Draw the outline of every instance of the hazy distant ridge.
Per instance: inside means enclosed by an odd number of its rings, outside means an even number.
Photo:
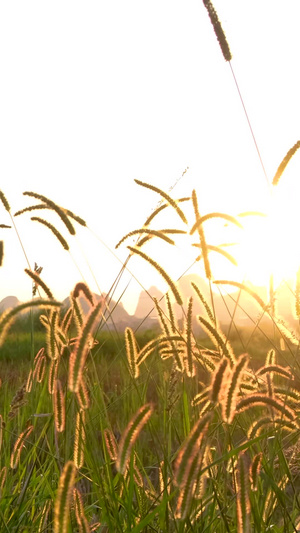
[[[126,310],[121,302],[111,300],[105,304],[103,328],[124,330],[126,326],[146,328],[151,328],[157,321],[157,315],[153,299],[155,297],[166,314],[166,301],[162,292],[156,286],[152,286],[146,291],[141,291],[134,314],[130,315]],[[228,295],[225,290],[214,294],[214,307],[220,323],[226,324],[230,323],[230,315],[234,315],[234,322],[242,325],[253,322],[262,311],[256,301],[243,290],[238,298],[239,291],[235,291]],[[178,285],[185,307],[189,298],[193,296],[194,315],[206,315],[204,308],[191,284],[196,284],[202,294],[210,305],[210,299],[209,288],[206,281],[198,275],[191,274],[185,276],[179,280]],[[294,322],[293,314],[291,306],[291,290],[287,285],[283,284],[276,294],[278,309],[279,314],[290,323]],[[21,303],[16,296],[8,296],[0,301],[0,313]],[[268,298],[266,288],[250,286],[267,304]],[[84,297],[80,297],[80,303],[85,314],[89,311],[90,305]],[[182,309],[175,303],[174,308],[178,318],[182,318]],[[69,296],[62,301],[64,307],[68,307],[70,303]],[[100,295],[94,294],[95,300],[99,301]],[[238,299],[239,303],[237,307],[235,303]]]

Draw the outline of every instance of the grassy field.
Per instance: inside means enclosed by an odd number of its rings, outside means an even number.
[[[178,532],[193,531],[296,531],[299,518],[299,388],[298,337],[282,324],[271,302],[263,302],[256,293],[251,294],[261,308],[260,319],[242,330],[233,323],[228,338],[223,332],[214,313],[214,302],[205,299],[197,286],[191,286],[191,297],[180,305],[185,318],[179,327],[174,310],[174,301],[180,302],[181,297],[175,284],[155,261],[152,267],[158,269],[168,282],[170,289],[166,296],[167,312],[154,300],[160,329],[134,333],[128,326],[122,333],[103,329],[106,300],[95,302],[86,283],[78,282],[71,294],[69,311],[62,311],[42,279],[35,271],[29,271],[37,290],[47,295],[3,313],[0,318],[2,362],[0,395],[1,409],[0,521],[2,531],[120,531]],[[203,227],[198,234],[206,264],[210,268]],[[193,309],[196,301],[201,301],[203,312],[196,316]],[[291,294],[296,314],[299,296],[296,283],[295,294]],[[194,319],[202,326],[202,334],[193,334]],[[81,307],[82,296],[89,305],[90,310],[86,316]],[[191,197],[197,221],[197,198],[194,190]],[[248,286],[240,286],[240,291],[249,291]],[[30,309],[25,316],[18,313]],[[208,287],[213,282],[208,275]],[[172,199],[167,198],[171,209]]]
[[[210,252],[217,251],[229,261],[234,260],[221,246],[217,249],[207,244],[205,234],[206,220],[222,217],[228,224],[238,224],[232,216],[220,212],[200,217],[196,190],[182,201],[149,184],[137,181],[137,185],[157,193],[160,204],[142,227],[125,236],[120,245],[133,236],[136,244],[128,247],[130,257],[137,256],[160,274],[170,288],[164,298],[167,311],[153,298],[160,328],[141,332],[127,327],[122,332],[105,331],[103,316],[111,295],[96,301],[88,286],[80,280],[70,295],[70,307],[67,311],[56,301],[37,268],[26,270],[33,283],[33,299],[0,315],[1,380],[0,399],[0,532],[68,533],[107,532],[207,533],[300,532],[299,472],[300,383],[299,360],[299,328],[285,324],[276,311],[276,296],[271,289],[267,302],[246,285],[227,280],[220,281],[219,286],[230,285],[256,302],[259,311],[251,324],[243,329],[235,323],[234,314],[229,319],[230,327],[220,324],[215,312]],[[159,260],[148,255],[147,242],[157,238],[163,247],[173,245],[178,234],[194,235],[204,268],[210,298],[206,298],[196,285],[191,284],[189,298],[184,302],[177,286],[161,266]],[[40,202],[23,210],[49,209],[61,219],[70,235],[76,234],[76,225],[87,226],[81,218],[40,194],[27,192],[30,200]],[[226,62],[231,60],[230,50],[215,12],[209,2],[205,2]],[[183,229],[157,230],[154,224],[164,209],[176,215]],[[68,251],[68,241],[46,219],[34,218],[43,224],[47,233]],[[298,325],[300,316],[300,282],[296,280],[289,297]],[[299,143],[288,152],[276,174],[273,185],[277,184],[289,160],[299,147]],[[14,219],[4,193],[0,192],[1,207]],[[81,297],[90,309],[87,314],[82,311]],[[201,314],[195,312],[195,303],[201,304]],[[181,311],[180,323],[175,311],[179,304]],[[200,334],[194,331],[195,321],[202,329]],[[185,214],[186,204],[192,212],[192,218]]]

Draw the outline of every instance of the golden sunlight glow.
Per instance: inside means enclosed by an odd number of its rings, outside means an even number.
[[[240,244],[237,248],[235,256],[238,262],[238,268],[250,282],[256,285],[268,285],[271,273],[277,285],[283,280],[294,279],[300,264],[300,248],[298,236],[299,219],[298,202],[299,196],[283,190],[275,189],[265,216],[251,216],[242,218],[244,228]]]
[[[272,274],[275,289],[284,281],[294,283],[300,264],[300,242],[298,242],[298,229],[300,221],[300,214],[298,210],[298,203],[300,196],[300,184],[295,184],[295,180],[284,180],[278,186],[273,188],[271,193],[264,203],[264,211],[248,211],[237,213],[234,197],[224,213],[231,215],[242,225],[242,229],[226,219],[219,217],[213,217],[205,221],[203,225],[207,244],[218,248],[231,255],[237,261],[237,266],[233,265],[229,260],[211,248],[209,252],[209,258],[213,280],[223,279],[247,283],[256,286],[269,288],[270,278]],[[195,261],[202,253],[198,247],[199,239],[196,231],[192,236],[175,236],[176,247],[162,244],[155,239],[152,244],[147,245],[150,257],[158,258],[162,266],[175,281],[186,273],[195,273],[205,278],[203,260]],[[153,283],[161,287],[159,274],[154,280],[152,271],[148,272],[144,264],[143,273],[144,277],[139,273],[139,278],[147,286],[150,275]],[[191,212],[188,221],[193,224],[194,216]]]

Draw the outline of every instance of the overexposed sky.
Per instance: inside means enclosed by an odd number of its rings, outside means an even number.
[[[28,213],[14,219],[31,265],[35,262],[43,266],[43,278],[58,298],[65,298],[78,280],[85,278],[93,290],[107,291],[116,278],[122,262],[127,257],[126,244],[114,252],[114,246],[124,234],[141,226],[159,200],[158,195],[135,184],[134,179],[146,181],[167,191],[171,188],[173,197],[189,196],[193,188],[197,190],[201,214],[219,210],[234,215],[247,210],[269,210],[270,196],[229,65],[224,61],[206,10],[201,0],[123,0],[79,2],[39,1],[1,2],[0,7],[0,185],[14,212],[35,202],[21,194],[25,191],[33,191],[44,195],[85,218],[90,230],[79,230],[77,239],[68,236],[59,219],[44,211],[32,213],[53,222],[72,245],[72,256],[63,250],[49,230],[30,220]],[[247,110],[266,171],[271,181],[282,158],[300,137],[299,15],[300,7],[298,0],[251,0],[216,0],[214,4],[231,48],[233,69]],[[300,153],[295,155],[277,189],[273,207],[278,224],[274,246],[281,258],[294,246],[293,257],[297,256],[295,237],[298,220]],[[24,273],[26,263],[14,230],[0,230],[5,247],[4,265],[1,269],[0,298],[14,293],[22,300],[30,298],[31,282]],[[160,250],[147,248],[149,254],[157,253],[162,264],[175,278],[189,266],[190,257],[163,244]],[[138,258],[133,258],[128,266],[145,288],[161,283],[160,278]],[[128,289],[127,306],[133,311],[140,286],[134,281]],[[215,227],[214,244],[227,241],[226,229],[222,224]],[[251,267],[252,258],[247,260],[249,271],[258,274],[263,268],[258,258]],[[184,229],[173,215],[168,226]],[[3,208],[0,223],[11,223]],[[264,233],[255,225],[254,235]],[[261,242],[259,255],[266,248]],[[95,278],[90,273],[87,260]]]

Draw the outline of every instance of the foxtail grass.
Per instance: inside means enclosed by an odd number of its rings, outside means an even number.
[[[128,425],[123,433],[120,441],[117,459],[116,463],[116,467],[119,472],[124,475],[130,456],[132,448],[140,433],[144,425],[146,424],[153,412],[153,408],[151,404],[146,404],[138,410],[130,421]]]
[[[31,217],[31,220],[34,221],[38,222],[46,227],[51,230],[62,246],[66,251],[69,251],[69,245],[68,243],[61,233],[52,224],[45,220],[40,217]]]
[[[185,442],[176,459],[174,477],[175,484],[179,487],[183,487],[185,483],[195,457],[199,453],[199,448],[208,428],[208,423],[211,417],[210,413],[205,415],[205,416],[197,421],[193,427]]]
[[[212,402],[217,402],[221,391],[223,386],[223,381],[227,382],[226,373],[228,366],[228,360],[224,356],[220,361],[219,365],[216,368],[213,374],[210,389],[210,398]],[[199,400],[199,396],[201,395],[197,395]],[[194,399],[194,405],[195,403],[195,397]],[[206,392],[205,395],[206,397]]]
[[[152,221],[158,214],[169,206],[169,203],[163,203],[163,204],[156,208],[146,220],[144,224],[144,228],[145,227],[149,226]],[[176,203],[190,201],[190,198],[188,197],[184,197],[177,200],[176,199]]]
[[[192,328],[193,306],[193,300],[192,296],[189,300],[187,313],[186,326],[186,346],[185,355],[183,359],[184,363],[185,369],[187,376],[192,377],[195,375],[195,367],[193,349],[193,337]]]
[[[15,320],[17,315],[22,312],[30,308],[48,309],[54,308],[58,308],[62,305],[60,302],[40,299],[39,299],[34,300],[20,304],[12,309],[8,309],[1,314],[0,321],[0,346],[4,343],[6,334]]]
[[[243,373],[248,363],[248,354],[242,354],[236,362],[231,370],[230,374],[227,374],[227,382],[225,385],[224,396],[224,400],[222,406],[223,417],[226,422],[231,423],[235,414],[237,399],[239,391],[239,385],[243,378]]]
[[[51,209],[57,213],[68,230],[71,235],[75,235],[75,230],[66,213],[66,210],[58,205],[54,202],[46,197],[37,193],[27,191],[23,193],[26,196],[32,197],[42,201],[43,202]]]
[[[77,523],[80,533],[90,533],[90,529],[88,521],[85,515],[83,499],[81,494],[79,490],[75,487],[73,490],[74,506],[75,510],[75,514]]]
[[[78,298],[81,293],[82,293],[88,302],[93,306],[94,304],[94,298],[87,284],[83,282],[78,282],[75,286],[72,293],[72,297],[75,299]]]
[[[139,249],[140,248],[128,246],[128,250],[129,249],[131,253],[136,254],[140,256],[155,268],[164,279],[167,283],[172,291],[178,305],[182,305],[183,303],[181,296],[175,284],[170,277],[160,265],[146,254]]]
[[[197,229],[200,241],[200,246],[204,263],[205,272],[207,280],[211,280],[212,276],[208,255],[208,251],[203,225],[200,221],[201,219],[199,211],[197,195],[195,189],[192,192],[192,199],[194,211],[196,222],[195,222]]]
[[[198,286],[193,282],[191,284],[193,288],[198,296],[200,300],[203,305],[206,312],[211,323],[215,323],[216,321],[213,311],[208,303],[204,297]]]
[[[178,203],[172,199],[169,195],[160,189],[159,188],[147,183],[143,182],[139,180],[135,179],[135,182],[139,185],[144,187],[157,193],[168,202],[168,203],[177,213],[182,221],[186,224],[187,224],[187,220],[183,212],[178,205]]]
[[[7,199],[2,190],[0,190],[0,200],[3,205],[4,209],[9,213],[10,213],[11,209],[10,205]]]
[[[251,489],[253,491],[257,491],[258,487],[258,480],[262,465],[263,453],[261,452],[257,454],[256,454],[251,463],[249,471],[250,475]]]
[[[196,221],[190,231],[190,235],[192,235],[198,227],[206,221],[212,219],[216,218],[220,218],[227,221],[232,223],[242,229],[243,227],[241,223],[234,217],[228,214],[224,213],[216,212],[212,212],[214,213],[208,213],[208,214],[201,217],[197,220]]]
[[[56,379],[53,393],[54,413],[55,425],[56,429],[59,433],[63,432],[65,428],[65,420],[66,416],[65,411],[65,396],[63,390],[61,381],[58,379]]]
[[[36,359],[33,371],[33,379],[35,379],[37,383],[41,383],[43,380],[45,375],[46,369],[46,356],[42,353],[37,360]]]
[[[0,471],[0,498],[2,495],[3,488],[4,486],[6,481],[7,475],[7,467],[5,466],[3,466]]]
[[[61,474],[59,481],[56,499],[54,509],[54,533],[67,533],[68,529],[69,514],[69,510],[76,474],[76,469],[75,465],[72,461],[68,461],[65,465]]]
[[[117,248],[128,238],[135,235],[139,235],[144,233],[147,234],[147,241],[149,239],[148,238],[157,237],[172,245],[173,245],[175,244],[174,240],[170,239],[167,235],[168,230],[155,230],[147,228],[140,228],[140,229],[132,231],[124,236],[117,244],[114,248]],[[175,230],[172,231],[175,233]],[[181,232],[184,233],[186,232]]]
[[[101,299],[91,310],[82,326],[82,330],[80,336],[79,336],[74,349],[70,357],[69,380],[69,390],[77,393],[79,389],[79,385],[82,378],[82,374],[86,359],[87,356],[90,349],[89,343],[91,334],[99,315],[103,308],[103,302]]]
[[[107,451],[112,461],[116,461],[117,460],[118,450],[118,446],[114,435],[111,429],[107,428],[104,431],[104,438]]]
[[[267,395],[261,394],[254,394],[246,397],[241,400],[237,403],[236,410],[237,412],[241,412],[245,410],[249,409],[255,405],[265,406],[265,407],[269,406],[273,408],[278,412],[282,414],[284,417],[290,421],[296,421],[296,413],[279,399],[272,398]]]
[[[227,62],[231,61],[232,57],[228,42],[220,21],[217,14],[212,2],[209,0],[203,0],[204,5],[206,8],[213,27],[224,58]]]
[[[125,330],[125,335],[126,349],[127,359],[131,374],[133,378],[137,378],[139,374],[139,368],[137,364],[138,354],[138,352],[135,337],[133,332],[131,328],[127,327]]]
[[[284,158],[280,164],[277,170],[273,179],[272,183],[274,186],[278,185],[280,179],[286,167],[296,152],[300,147],[300,141],[297,141],[290,150],[289,150]]]
[[[198,318],[201,323],[201,325],[205,330],[215,345],[220,351],[221,355],[223,355],[228,358],[229,362],[230,362],[231,366],[235,364],[235,357],[229,342],[225,337],[221,330],[217,329],[214,324],[212,324],[202,317],[200,315]]]
[[[250,533],[251,529],[250,518],[250,491],[249,476],[247,464],[245,455],[245,451],[239,454],[237,465],[237,529],[238,533]]]
[[[20,460],[21,452],[22,450],[26,445],[27,440],[29,436],[32,432],[34,428],[33,425],[30,425],[20,434],[14,445],[13,450],[11,454],[10,461],[10,466],[13,470],[17,467]]]
[[[220,285],[228,285],[234,286],[240,289],[245,291],[254,298],[264,311],[265,310],[266,310],[268,306],[267,305],[257,293],[244,284],[239,282],[226,280],[214,280],[214,283]]]
[[[76,396],[79,406],[81,410],[86,410],[89,408],[90,404],[89,394],[84,377],[82,376],[79,382],[79,387]]]

